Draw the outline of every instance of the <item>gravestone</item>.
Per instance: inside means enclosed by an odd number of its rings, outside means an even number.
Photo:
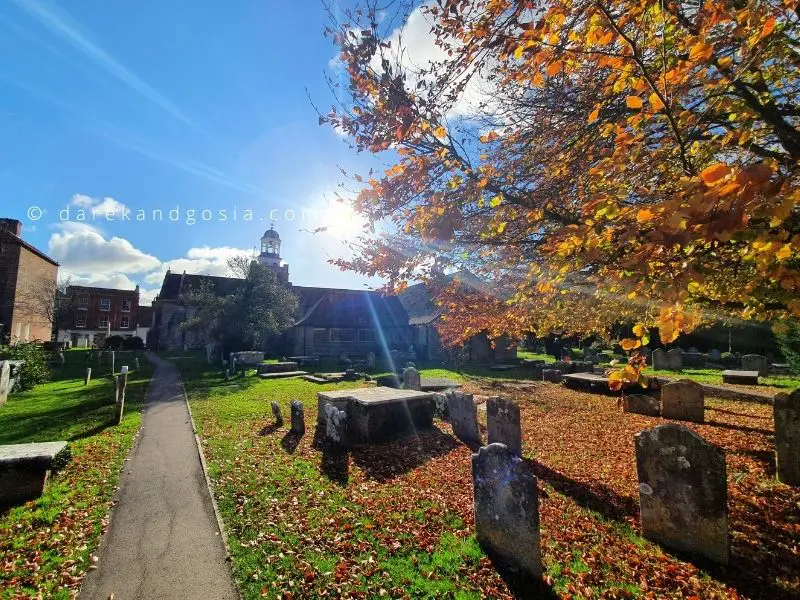
[[[704,392],[702,386],[696,382],[686,379],[682,379],[664,385],[661,389],[661,416],[666,419],[671,419],[704,423]]]
[[[451,424],[455,435],[461,440],[466,443],[481,443],[480,431],[478,426],[477,411],[473,395],[455,391],[448,396],[448,406]]]
[[[228,368],[226,368],[224,373],[224,377],[226,381],[230,379],[230,369]]]
[[[682,356],[682,352],[680,348],[674,348],[666,353],[668,364],[670,370],[678,371],[682,370],[683,363]]]
[[[774,402],[775,444],[777,477],[780,482],[794,486],[800,486],[800,387],[790,394],[782,393],[775,395]]]
[[[345,435],[346,415],[345,411],[340,410],[332,404],[325,404],[324,408],[325,416],[325,432],[327,440],[331,443],[337,446],[342,446],[345,442]]]
[[[10,375],[11,367],[9,361],[0,361],[0,406],[6,403],[10,388]]]
[[[715,348],[714,348],[709,351],[708,355],[708,359],[713,362],[719,362],[721,359],[721,351]]]
[[[768,365],[766,357],[756,354],[748,354],[741,357],[741,371],[757,371],[760,376],[766,376],[768,373]]]
[[[291,428],[291,432],[297,435],[301,436],[305,433],[304,410],[303,403],[296,399],[291,401],[290,406]]]
[[[521,435],[520,412],[519,406],[513,400],[497,397],[492,397],[487,400],[487,420],[488,444],[499,443],[503,444],[513,453],[517,456],[521,456]]]
[[[87,367],[84,381],[84,385],[88,385],[88,384],[91,380],[91,375],[92,371],[91,367]]]
[[[371,351],[367,354],[366,359],[367,367],[370,369],[374,369],[376,365],[376,356],[374,352]]]
[[[657,417],[661,415],[661,410],[659,401],[651,396],[639,394],[631,394],[623,397],[623,412],[628,413],[632,413]]]
[[[449,420],[448,394],[439,392],[434,392],[433,396],[434,398],[434,404],[435,416],[437,416],[443,420]]]
[[[115,414],[116,424],[120,424],[122,422],[124,414],[124,409],[125,393],[127,382],[127,373],[123,373],[115,377]]]
[[[141,368],[140,365],[140,361],[138,357],[135,357],[134,360],[135,369],[139,370]]]
[[[283,418],[281,412],[280,405],[275,401],[271,401],[271,408],[274,419],[277,426],[283,425]]]
[[[542,573],[540,542],[537,479],[529,465],[516,456],[504,445],[495,443],[479,449],[478,453],[472,455],[472,470],[476,537],[480,545],[490,557],[524,577],[535,579],[540,577]]]
[[[60,364],[63,365],[65,364],[65,356],[63,351],[59,351],[58,354],[58,359]]]
[[[666,353],[663,349],[659,348],[652,352],[651,362],[653,370],[669,370],[669,361]]]
[[[421,378],[419,373],[416,368],[412,366],[407,366],[403,372],[403,389],[421,391]]]
[[[542,369],[542,380],[547,382],[560,383],[562,380],[562,371],[555,369]]]
[[[642,531],[644,537],[675,550],[697,555],[725,565],[729,559],[726,468],[724,452],[684,426],[676,424],[663,424],[635,435],[636,457],[640,496]]]
[[[588,361],[594,362],[598,362],[598,357],[596,349],[590,347],[584,350],[584,359]]]

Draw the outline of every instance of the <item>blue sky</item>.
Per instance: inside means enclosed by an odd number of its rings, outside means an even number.
[[[274,215],[283,240],[282,254],[295,284],[361,288],[376,283],[326,264],[326,258],[345,252],[340,240],[353,237],[358,228],[341,210],[333,217],[302,218],[302,211],[334,209],[333,192],[341,178],[337,164],[349,170],[366,170],[370,157],[356,155],[331,128],[319,126],[305,89],[319,106],[328,109],[332,100],[323,77],[337,51],[321,33],[327,19],[319,0],[302,0],[298,3],[255,0],[228,2],[127,2],[8,0],[0,5],[0,135],[2,215],[22,220],[24,238],[63,263],[62,271],[83,283],[131,287],[137,283],[150,295],[159,287],[165,268],[219,274],[226,257],[240,249],[252,249]],[[313,236],[304,230],[331,224],[333,231]],[[189,209],[196,209],[194,225],[187,224]],[[162,209],[162,221],[153,220],[153,209]],[[212,219],[204,223],[200,213],[211,210]],[[121,221],[123,208],[128,208],[131,221]],[[75,222],[79,209],[84,209],[85,222]],[[222,223],[218,211],[227,210],[228,220]],[[245,221],[246,210],[252,211],[252,221]],[[135,220],[141,209],[147,220]],[[104,215],[113,209],[112,221]]]

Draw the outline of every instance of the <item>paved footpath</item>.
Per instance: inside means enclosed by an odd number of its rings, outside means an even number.
[[[107,600],[113,592],[114,600],[200,599],[217,600],[238,599],[199,456],[179,372],[174,365],[150,355],[157,366],[147,393],[139,441],[130,453],[121,476],[116,506],[112,509],[110,526],[100,546],[98,568],[87,575],[79,597],[83,600]]]

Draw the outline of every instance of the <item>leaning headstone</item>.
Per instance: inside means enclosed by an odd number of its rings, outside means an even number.
[[[140,361],[138,357],[135,357],[134,361],[135,369],[139,370],[141,368],[140,365]]]
[[[542,369],[542,380],[547,382],[560,383],[562,380],[562,371],[555,369]]]
[[[88,384],[91,380],[91,375],[92,371],[91,367],[87,367],[85,376],[84,385],[88,385]]]
[[[513,400],[497,397],[492,397],[487,400],[487,420],[488,444],[499,443],[504,444],[513,453],[517,456],[521,456],[521,435],[520,412],[519,406]]]
[[[366,359],[367,367],[371,369],[375,368],[376,364],[376,356],[374,352],[371,351],[367,354]]]
[[[709,351],[708,355],[708,359],[713,362],[719,362],[721,359],[721,351],[715,348]]]
[[[800,387],[790,394],[782,393],[776,395],[773,402],[774,406],[776,468],[778,481],[793,486],[800,486]]]
[[[421,380],[420,375],[416,368],[412,366],[404,368],[403,375],[403,389],[410,390],[421,390]]]
[[[661,414],[662,418],[704,423],[704,391],[701,385],[696,382],[686,379],[682,379],[664,385],[661,389]]]
[[[666,353],[667,358],[670,370],[681,371],[683,366],[682,352],[680,348],[673,348]]]
[[[10,387],[10,372],[11,370],[9,361],[0,361],[0,406],[6,403]]]
[[[666,353],[663,349],[659,348],[652,352],[651,360],[652,368],[655,370],[669,370],[669,361],[667,357]]]
[[[748,354],[741,357],[741,370],[746,371],[757,371],[761,377],[768,375],[768,365],[766,357],[756,354]]]
[[[65,356],[63,351],[59,351],[58,354],[58,359],[60,364],[63,365],[65,364]]]
[[[290,404],[291,428],[291,433],[301,436],[305,433],[304,410],[303,404],[298,400],[292,400]]]
[[[476,535],[479,543],[489,557],[515,572],[520,576],[531,579],[539,578],[542,573],[540,542],[537,479],[529,465],[516,456],[504,445],[495,443],[479,449],[478,453],[472,455],[472,470]]]
[[[461,440],[466,443],[481,443],[481,438],[477,418],[477,411],[473,395],[460,392],[454,392],[448,396],[448,406],[451,424],[455,435]]]
[[[623,396],[623,412],[628,413],[632,413],[656,417],[661,415],[661,410],[659,401],[651,396],[638,394],[632,394]]]
[[[278,403],[272,400],[271,404],[271,408],[274,419],[276,425],[281,426],[283,423],[283,418],[281,412],[280,407]]]
[[[643,536],[672,549],[701,556],[725,565],[729,559],[726,468],[724,452],[684,426],[676,424],[664,424],[635,435],[636,457],[640,496],[642,530]]]
[[[332,404],[326,404],[324,409],[325,413],[325,432],[327,440],[331,443],[338,446],[344,445],[345,439],[345,433],[346,415],[344,411],[340,410]]]

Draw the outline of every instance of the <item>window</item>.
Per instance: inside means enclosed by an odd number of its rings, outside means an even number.
[[[78,327],[86,327],[86,323],[87,317],[86,313],[77,313],[75,319],[75,326]]]
[[[129,328],[130,324],[130,318],[127,316],[122,316],[120,322],[120,327],[124,329]]]
[[[100,310],[103,311],[110,311],[111,307],[111,300],[109,299],[105,299],[105,298],[100,300]]]
[[[375,341],[375,330],[371,329],[358,329],[358,341],[364,343],[370,343]]]
[[[318,343],[324,343],[328,342],[328,333],[327,329],[314,329],[312,335],[313,343],[317,344]]]
[[[82,296],[77,299],[77,307],[80,309],[86,310],[88,306],[88,296]]]
[[[102,328],[107,328],[109,324],[109,316],[107,315],[101,315],[99,319],[99,327]]]
[[[122,302],[121,312],[130,312],[131,308],[131,301],[127,299],[123,299]]]
[[[355,331],[352,329],[331,329],[331,342],[353,342],[355,338]]]

